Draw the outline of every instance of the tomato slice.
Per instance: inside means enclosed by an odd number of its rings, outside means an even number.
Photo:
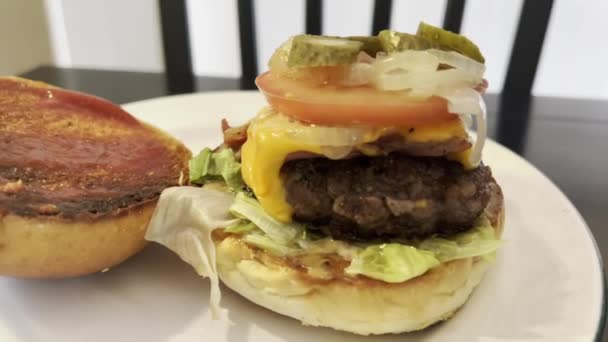
[[[429,124],[453,120],[458,116],[448,112],[446,99],[438,97],[433,97],[422,99],[405,95],[400,92],[380,91],[370,87],[343,87],[328,85],[320,86],[279,76],[266,72],[257,77],[256,84],[265,96],[270,105],[277,111],[304,122],[323,125],[363,124],[408,126]]]

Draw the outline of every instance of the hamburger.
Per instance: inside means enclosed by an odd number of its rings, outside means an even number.
[[[0,82],[0,276],[35,278],[59,278],[80,276],[105,270],[118,264],[140,251],[146,244],[144,235],[160,194],[164,188],[180,185],[184,182],[191,153],[182,143],[156,128],[139,121],[113,103],[93,96],[62,89],[43,83],[15,77],[1,77]]]
[[[198,273],[211,279],[211,308],[220,316],[219,281],[254,303],[312,326],[322,326],[364,335],[416,331],[451,317],[466,301],[492,263],[500,243],[504,214],[502,191],[481,156],[486,133],[485,108],[481,94],[486,90],[484,59],[476,45],[464,37],[421,22],[415,35],[386,30],[373,37],[332,37],[301,35],[290,38],[276,50],[269,63],[269,71],[258,76],[256,83],[269,104],[243,126],[231,127],[226,121],[222,122],[224,141],[218,148],[204,150],[190,161],[190,181],[197,186],[165,189],[145,237],[168,246],[194,267]],[[475,123],[475,136],[467,129]]]

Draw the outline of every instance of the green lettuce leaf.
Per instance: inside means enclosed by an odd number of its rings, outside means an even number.
[[[244,184],[241,175],[241,164],[237,161],[233,150],[229,148],[222,149],[216,152],[211,151],[209,148],[205,148],[196,156],[189,161],[190,179],[191,183],[201,185],[211,181],[223,180],[232,191],[237,192],[242,190]]]
[[[163,191],[158,201],[156,208],[148,226],[145,236],[146,240],[156,242],[167,247],[178,255],[195,269],[197,273],[203,277],[209,277],[211,282],[210,293],[210,309],[214,318],[226,317],[226,311],[220,307],[221,294],[217,269],[215,245],[211,236],[213,230],[234,225],[238,221],[230,214],[229,209],[234,200],[234,195],[228,191],[206,187],[202,188],[186,186],[168,188]]]
[[[404,245],[396,243],[388,243],[390,244],[373,245],[366,248],[355,257],[351,262],[350,266],[345,269],[346,274],[355,275],[360,274],[371,278],[380,280],[391,283],[399,283],[418,276],[439,265],[440,261],[435,256],[433,252],[418,249],[412,246]]]
[[[270,238],[266,235],[261,234],[257,233],[251,233],[244,236],[243,240],[248,243],[261,248],[271,253],[276,255],[283,256],[297,252],[297,248],[294,248],[278,242]]]
[[[420,249],[433,252],[441,262],[445,262],[457,259],[479,256],[488,256],[487,260],[492,260],[491,254],[497,250],[500,246],[501,242],[496,236],[493,228],[485,218],[479,221],[475,229],[454,235],[450,239],[440,238],[430,238],[422,241],[417,247]]]
[[[248,233],[256,229],[257,228],[254,223],[244,220],[239,220],[237,223],[230,226],[224,229],[225,232],[230,233],[239,234]]]
[[[258,201],[241,192],[237,194],[234,202],[230,208],[230,212],[237,217],[244,218],[252,222],[269,237],[276,242],[287,245],[294,242],[303,235],[302,233],[304,228],[300,225],[284,223],[280,222],[265,212]]]
[[[224,316],[225,312],[220,306],[220,291],[215,248],[211,234],[214,229],[226,229],[231,232],[242,234],[243,241],[279,256],[295,256],[305,254],[337,254],[350,261],[350,265],[344,271],[350,275],[361,275],[391,283],[403,282],[421,275],[447,261],[479,255],[486,260],[492,260],[500,243],[488,221],[484,219],[475,225],[479,228],[451,236],[447,239],[432,238],[408,245],[401,243],[371,244],[354,243],[316,236],[315,231],[307,232],[302,225],[280,223],[264,212],[257,200],[244,193],[229,192],[224,186],[216,187],[211,184],[202,188],[192,187],[175,187],[164,190],[149,225],[145,238],[167,246],[193,267],[200,275],[211,279],[210,305],[214,317]]]

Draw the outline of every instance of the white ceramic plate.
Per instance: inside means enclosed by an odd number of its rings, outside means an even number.
[[[527,162],[491,140],[485,147],[484,158],[504,190],[507,214],[503,248],[499,252],[497,261],[466,306],[451,320],[416,334],[364,338],[321,328],[311,328],[257,306],[227,289],[223,288],[223,305],[228,309],[231,322],[212,321],[208,308],[209,283],[167,250],[157,245],[151,245],[139,255],[108,272],[76,279],[45,281],[37,281],[0,278],[0,341],[63,341],[296,341],[477,341],[481,342],[536,341],[593,341],[603,325],[603,279],[600,261],[592,236],[578,212],[554,184]],[[265,102],[256,92],[224,92],[168,97],[134,103],[124,106],[134,115],[167,131],[183,141],[195,152],[205,146],[215,146],[220,140],[220,119],[226,117],[233,123],[239,123],[254,115]]]

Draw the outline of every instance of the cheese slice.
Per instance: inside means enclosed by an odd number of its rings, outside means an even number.
[[[327,151],[326,147],[320,144],[314,139],[302,139],[301,136],[314,136],[314,131],[318,126],[304,124],[291,119],[266,107],[250,123],[248,131],[248,138],[241,150],[242,174],[245,183],[252,189],[265,211],[276,219],[282,222],[291,222],[293,210],[285,198],[285,192],[280,175],[280,170],[290,154],[298,152],[308,152],[331,158]],[[439,142],[446,141],[455,137],[468,137],[467,132],[461,120],[456,120],[440,124],[424,127],[405,128],[385,127],[353,127],[356,131],[353,146],[342,146],[355,148],[359,145],[372,143],[387,134],[402,134],[407,141],[422,142]],[[460,162],[466,167],[469,167],[468,162],[469,150],[447,157]],[[294,130],[301,132],[300,137],[293,135]]]

